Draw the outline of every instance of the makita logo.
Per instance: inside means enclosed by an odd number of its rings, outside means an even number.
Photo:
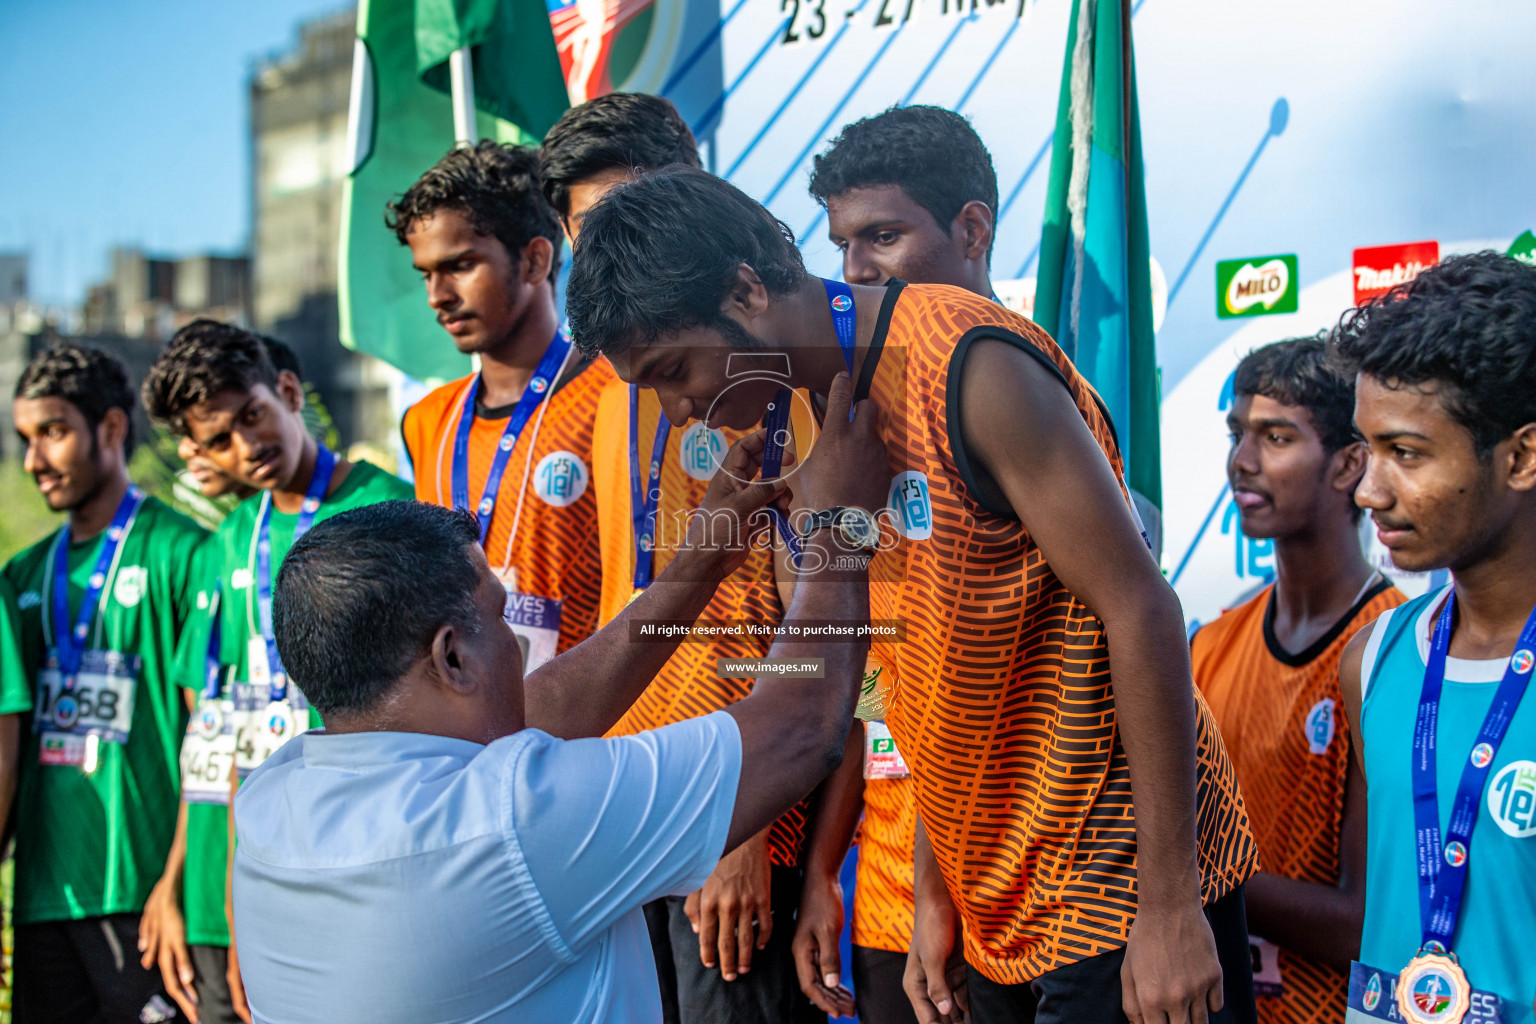
[[[1358,249],[1354,250],[1353,267],[1355,304],[1359,305],[1386,292],[1397,285],[1412,281],[1427,268],[1437,263],[1439,258],[1438,241],[1423,242]]]
[[[1356,278],[1355,287],[1357,291],[1376,290],[1385,291],[1398,284],[1413,280],[1429,265],[1418,261],[1413,261],[1407,264],[1397,263],[1387,269],[1378,269],[1370,267],[1354,267]]]

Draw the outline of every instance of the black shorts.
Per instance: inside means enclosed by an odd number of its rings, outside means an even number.
[[[972,968],[967,970],[970,1017],[977,1024],[1125,1024],[1120,973],[1125,954],[1122,948],[1052,970],[1029,983],[1006,985],[991,981]],[[1252,968],[1242,886],[1205,908],[1224,976],[1224,1009],[1210,1016],[1211,1024],[1255,1024],[1257,1018],[1252,983]]]
[[[194,989],[197,999],[200,1024],[239,1024],[240,1019],[234,1011],[227,980],[228,948],[223,946],[205,945],[190,945],[189,950],[194,970]]]
[[[16,928],[13,967],[13,1024],[164,1024],[186,1020],[163,989],[159,970],[142,968],[138,946],[139,913],[22,925]]]
[[[902,953],[853,945],[852,950],[852,979],[859,1024],[917,1024],[915,1012],[903,986],[903,978],[908,957],[906,953]]]
[[[698,939],[684,911],[685,898],[668,897],[644,906],[657,964],[665,1024],[826,1024],[826,1017],[801,992],[792,956],[795,919],[804,880],[798,868],[772,867],[773,930],[766,948],[754,951],[750,971],[727,983],[717,968],[704,968],[699,955]]]

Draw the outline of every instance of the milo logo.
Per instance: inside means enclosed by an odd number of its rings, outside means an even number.
[[[1297,311],[1299,292],[1296,255],[1280,255],[1223,261],[1217,263],[1217,313],[1219,318],[1230,318],[1292,312]]]

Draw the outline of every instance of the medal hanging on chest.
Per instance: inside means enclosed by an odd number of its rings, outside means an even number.
[[[1452,948],[1472,854],[1472,840],[1487,777],[1536,666],[1536,609],[1528,617],[1472,748],[1463,763],[1444,838],[1441,830],[1438,798],[1437,743],[1440,704],[1454,620],[1455,590],[1449,594],[1434,629],[1413,735],[1411,770],[1422,940],[1420,951],[1401,971],[1397,985],[1397,1007],[1411,1024],[1460,1024],[1470,1007],[1473,988]]]
[[[79,767],[89,775],[98,768],[102,741],[125,744],[131,731],[138,659],[90,645],[93,619],[99,643],[108,594],[114,589],[122,547],[146,495],[131,484],[120,502],[102,540],[73,624],[68,614],[70,524],[65,525],[54,542],[49,583],[50,599],[45,626],[51,646],[38,680],[38,697],[34,728],[45,734],[39,747],[39,764]]]
[[[1462,1020],[1470,1007],[1472,988],[1455,955],[1421,950],[1402,971],[1398,979],[1396,995],[1399,1012],[1412,1024],[1456,1024]]]

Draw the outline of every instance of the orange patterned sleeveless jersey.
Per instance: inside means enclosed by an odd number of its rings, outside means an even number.
[[[1240,782],[1264,871],[1282,877],[1329,885],[1338,883],[1347,771],[1353,743],[1338,680],[1338,666],[1345,646],[1361,628],[1406,598],[1385,580],[1368,590],[1333,628],[1303,652],[1294,655],[1282,649],[1273,632],[1272,586],[1198,631],[1191,642],[1194,676],[1218,723]],[[1278,960],[1282,987],[1279,994],[1261,994],[1257,999],[1260,1020],[1268,1024],[1319,1024],[1343,1021],[1348,993],[1348,973],[1281,948]]]
[[[484,548],[492,569],[514,568],[519,591],[561,601],[558,650],[563,651],[589,636],[597,627],[601,580],[596,498],[591,483],[593,433],[599,395],[616,376],[606,358],[598,358],[573,375],[566,373],[535,415],[517,439],[504,472]],[[400,428],[414,468],[416,499],[451,508],[453,447],[471,375],[439,387],[406,411]],[[469,440],[468,481],[471,502],[479,501],[511,409],[497,418],[474,417]]]
[[[867,779],[864,790],[864,814],[859,833],[859,849],[852,921],[852,943],[862,947],[904,953],[910,948],[913,927],[914,873],[912,853],[917,815],[913,780],[909,778]]]
[[[1029,321],[958,287],[894,284],[888,290],[874,341],[883,346],[871,385],[893,473],[890,501],[902,539],[896,549],[878,554],[871,568],[872,619],[905,620],[905,639],[874,644],[872,656],[893,673],[895,684],[886,721],[912,772],[917,806],[962,919],[966,960],[982,974],[1003,984],[1025,983],[1055,968],[1124,946],[1136,909],[1136,836],[1128,765],[1117,731],[1106,636],[1100,621],[1064,586],[1010,509],[981,502],[960,436],[957,388],[965,352],[979,338],[999,339],[1038,360],[1066,387],[1117,476],[1124,477],[1118,447],[1098,397],[1048,336]],[[1256,869],[1256,855],[1233,771],[1208,709],[1196,695],[1199,863],[1205,903],[1228,893]]]
[[[635,537],[631,512],[629,386],[616,379],[600,397],[595,435],[594,487],[598,504],[603,568],[600,623],[607,623],[624,609],[634,593]],[[634,705],[610,731],[610,735],[629,735],[717,711],[749,695],[751,680],[719,678],[716,660],[765,657],[771,644],[765,639],[745,636],[706,643],[683,642]],[[654,574],[662,573],[686,531],[687,513],[699,507],[719,461],[741,433],[710,428],[698,420],[671,430],[661,468]],[[769,553],[755,550],[742,568],[721,584],[700,618],[706,621],[780,622],[783,613]],[[782,866],[797,866],[804,840],[807,815],[804,801],[775,822],[769,833],[771,863]],[[639,390],[638,436],[640,457],[648,466],[662,413],[654,391]]]

